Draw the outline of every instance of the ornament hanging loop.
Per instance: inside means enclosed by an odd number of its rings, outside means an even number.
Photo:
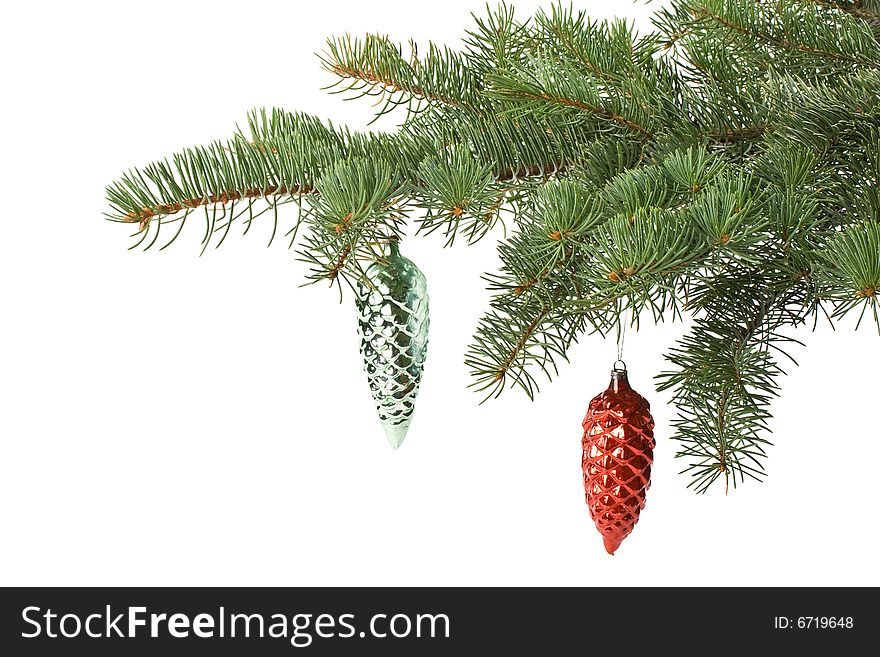
[[[397,234],[392,233],[387,236],[374,240],[364,242],[365,245],[371,247],[380,247],[382,254],[377,254],[371,249],[372,256],[358,259],[362,260],[366,260],[370,262],[378,262],[382,263],[386,262],[389,257],[399,256],[400,252],[399,248],[400,238]]]
[[[393,233],[389,234],[389,235],[372,240],[364,241],[363,243],[370,246],[378,246],[389,245],[393,243],[400,243],[400,237]]]
[[[400,246],[399,248],[400,241],[399,237],[395,234],[391,233],[386,239],[387,252],[389,257],[400,257]]]
[[[624,372],[627,369],[623,360],[623,353],[627,326],[631,321],[631,306],[627,305],[624,309],[620,309],[619,305],[617,328],[617,359],[615,362],[615,370],[617,370],[617,363],[622,363]]]

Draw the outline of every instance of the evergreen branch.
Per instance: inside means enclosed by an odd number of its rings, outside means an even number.
[[[327,280],[332,284],[343,278],[349,283],[363,278],[363,272],[358,261],[372,261],[382,258],[381,244],[392,238],[399,238],[400,227],[406,213],[402,201],[406,189],[392,174],[391,165],[360,158],[353,158],[335,163],[324,172],[317,185],[320,194],[314,199],[305,221],[310,230],[299,253],[302,260],[313,265],[308,279],[312,282]]]
[[[792,52],[797,52],[822,58],[843,62],[854,65],[875,68],[880,68],[880,61],[840,51],[833,51],[829,49],[809,45],[788,39],[782,36],[761,31],[743,24],[728,16],[724,16],[711,10],[707,5],[700,5],[693,10],[693,14],[696,19],[708,19],[729,30],[753,40],[775,48]]]
[[[458,101],[448,97],[431,92],[416,84],[411,84],[404,87],[401,83],[370,70],[359,69],[349,66],[344,66],[340,64],[331,64],[326,67],[328,71],[340,77],[360,80],[370,85],[381,88],[381,90],[393,93],[405,92],[415,97],[455,106],[461,105]]]
[[[535,208],[521,220],[520,230],[509,243],[499,246],[504,274],[489,279],[498,294],[493,301],[494,310],[482,320],[468,357],[476,387],[500,394],[507,374],[531,396],[537,388],[527,367],[534,366],[549,375],[551,366],[555,371],[554,356],[564,356],[566,347],[588,325],[603,332],[609,325],[608,314],[621,299],[627,298],[636,311],[665,295],[670,284],[666,279],[676,277],[704,258],[707,250],[693,239],[693,235],[665,217],[643,211],[630,222],[628,215],[605,218],[604,213],[613,212],[619,198],[621,180],[627,180],[627,174],[621,174],[597,196],[573,182],[563,181],[541,188]],[[642,178],[630,175],[631,190],[657,200]],[[487,334],[504,322],[517,327],[516,334],[506,331],[502,341]],[[684,157],[696,171],[711,167],[705,159]],[[671,161],[670,165],[676,173],[681,173]],[[530,355],[536,349],[541,358]]]
[[[475,379],[469,387],[486,394],[484,400],[501,394],[508,383],[520,387],[532,400],[538,389],[538,383],[532,371],[542,371],[549,379],[556,370],[555,359],[565,357],[566,352],[583,328],[584,317],[566,316],[533,294],[527,299],[523,299],[516,307],[498,308],[487,313],[480,321],[474,339],[467,353],[465,361]]]
[[[646,128],[636,122],[602,106],[596,105],[574,98],[550,94],[545,92],[524,90],[512,91],[501,88],[495,93],[511,98],[542,101],[563,106],[585,111],[600,118],[612,121],[618,124],[638,133],[647,139],[653,139],[653,134]]]
[[[844,231],[835,235],[829,244],[824,256],[824,262],[819,274],[824,296],[836,302],[834,317],[840,317],[861,306],[860,322],[866,310],[870,309],[880,333],[880,220],[873,219],[851,226]]]
[[[563,111],[584,113],[601,121],[609,121],[637,134],[644,139],[653,139],[653,134],[638,116],[648,117],[648,99],[640,98],[637,102],[630,88],[613,86],[592,76],[584,76],[581,63],[562,59],[551,53],[534,57],[525,64],[489,74],[488,96],[504,103],[511,104],[511,111],[516,110],[517,118],[539,112],[548,113],[555,108]],[[630,63],[623,67],[622,73],[631,76],[635,76]],[[656,89],[645,87],[641,89],[646,93],[657,93]],[[638,79],[644,83],[644,75],[638,74]]]
[[[880,22],[880,11],[868,9],[864,7],[861,1],[854,2],[850,1],[846,2],[842,2],[834,0],[808,0],[819,6],[828,9],[838,10],[857,18]]]
[[[522,352],[530,338],[532,338],[537,328],[547,315],[550,310],[548,306],[543,306],[531,322],[519,331],[517,338],[511,350],[503,359],[500,365],[496,370],[494,374],[494,379],[501,382],[507,374],[513,364]]]
[[[752,314],[743,313],[741,308],[733,308],[734,315],[711,313],[699,322],[690,335],[683,338],[667,358],[680,369],[659,374],[658,391],[675,387],[674,401],[679,409],[679,417],[674,422],[676,434],[672,437],[683,445],[676,456],[691,459],[684,471],[692,475],[691,486],[698,492],[703,493],[720,477],[724,478],[726,491],[731,481],[735,487],[747,477],[760,480],[764,472],[762,460],[766,455],[765,446],[770,444],[760,435],[767,427],[769,401],[778,393],[773,378],[782,373],[768,353],[765,345],[775,336],[774,329],[783,319],[778,309],[788,301],[784,295],[764,294],[767,288],[753,288],[749,301]]]
[[[222,205],[244,199],[254,199],[290,196],[302,196],[316,193],[313,187],[309,185],[287,187],[283,185],[268,185],[262,188],[251,188],[240,191],[230,189],[218,194],[213,194],[200,198],[192,198],[130,210],[122,216],[122,221],[132,223],[139,223],[141,231],[145,229],[152,218],[162,215],[170,215],[189,209],[193,209],[206,205]]]
[[[534,396],[541,373],[551,379],[580,334],[611,331],[628,308],[636,325],[649,312],[656,322],[692,313],[696,325],[667,355],[673,370],[660,374],[660,388],[674,388],[676,437],[694,488],[702,493],[715,482],[763,478],[770,412],[780,370],[775,359],[793,340],[782,333],[824,313],[831,321],[849,314],[873,316],[880,330],[880,4],[840,0],[674,0],[655,17],[656,33],[639,37],[623,22],[597,22],[561,5],[521,22],[506,4],[476,19],[460,53],[430,44],[422,58],[379,36],[331,39],[321,62],[340,78],[334,88],[379,99],[379,115],[405,105],[406,118],[396,133],[355,133],[304,115],[275,110],[250,113],[247,132],[127,172],[107,188],[110,220],[138,224],[135,247],[174,241],[197,208],[204,212],[204,246],[224,243],[233,223],[243,222],[245,234],[259,217],[270,211],[277,232],[278,206],[295,201],[300,214],[287,235],[310,270],[306,281],[352,286],[364,280],[365,266],[383,257],[382,243],[398,238],[416,208],[420,231],[475,242],[500,223],[506,226],[498,270],[485,276],[492,297],[465,357],[477,389],[492,397],[511,384]]]
[[[567,164],[563,161],[552,161],[542,164],[522,164],[518,166],[507,167],[495,172],[494,177],[497,182],[504,182],[526,178],[543,178],[548,177],[555,173],[563,172]]]
[[[542,178],[561,170],[576,160],[583,148],[594,137],[575,126],[552,122],[529,116],[513,116],[504,112],[479,117],[469,113],[457,112],[434,118],[424,113],[403,127],[404,140],[426,145],[425,149],[434,154],[456,145],[467,145],[474,159],[487,164],[495,173],[498,183],[527,177]]]
[[[415,43],[411,43],[409,57],[404,57],[402,47],[393,45],[387,36],[367,35],[362,39],[353,39],[350,35],[328,39],[326,52],[319,56],[324,69],[349,82],[342,90],[353,91],[357,95],[377,95],[386,101],[376,116],[381,116],[401,104],[406,104],[411,114],[421,110],[420,102],[437,103],[455,108],[466,108],[479,112],[479,80],[469,68],[463,56],[429,42],[427,56],[420,60]],[[394,96],[402,96],[399,101]]]
[[[352,252],[352,248],[351,245],[347,245],[342,250],[336,260],[322,276],[332,282],[337,280],[347,261]]]
[[[701,134],[701,138],[706,140],[730,144],[745,140],[749,141],[761,138],[771,127],[766,124],[757,124],[725,129],[718,131],[708,131]]]
[[[604,83],[614,86],[620,85],[637,71],[637,63],[642,66],[649,55],[634,47],[635,36],[625,21],[591,21],[583,11],[575,13],[571,7],[554,4],[549,13],[539,11],[536,20],[544,47],[552,56],[572,62],[584,73]]]
[[[230,200],[296,193],[311,193],[316,175],[328,155],[342,155],[356,148],[354,142],[347,147],[348,135],[335,132],[310,117],[294,115],[298,130],[280,139],[277,133],[262,139],[258,133],[250,140],[241,137],[183,151],[172,157],[173,166],[167,159],[130,172],[108,187],[107,194],[116,219],[129,222],[146,220],[158,214],[170,214],[207,204],[224,204]],[[303,152],[302,145],[306,139],[313,144],[312,152]],[[251,124],[256,126],[257,114],[251,114]],[[280,114],[276,109],[272,121]],[[268,121],[264,110],[263,119]]]
[[[419,167],[419,196],[417,203],[427,211],[421,222],[420,231],[430,233],[443,227],[448,246],[452,244],[459,233],[464,231],[470,244],[486,236],[499,218],[499,210],[506,196],[514,188],[510,186],[499,186],[489,166],[476,160],[468,149],[458,146],[425,159]]]
[[[567,247],[561,256],[553,261],[551,265],[546,267],[537,274],[532,276],[513,288],[512,294],[514,298],[532,290],[534,287],[547,280],[568,262],[574,253],[573,247]],[[546,235],[550,240],[562,242],[571,236],[570,232],[556,230]]]
[[[466,31],[464,42],[466,47],[466,56],[470,65],[484,78],[493,71],[507,68],[523,61],[535,50],[534,32],[527,24],[516,21],[514,8],[503,1],[494,10],[489,9],[486,18],[472,15],[476,26]]]
[[[551,33],[557,38],[565,53],[577,60],[580,66],[594,76],[606,82],[613,83],[617,82],[618,78],[612,74],[604,71],[597,66],[586,53],[576,45],[558,24],[550,23],[548,26]]]
[[[319,182],[324,171],[346,158],[368,158],[374,162],[374,168],[387,163],[390,178],[400,185],[405,178],[400,171],[422,158],[418,144],[396,136],[352,134],[346,130],[338,130],[312,117],[275,110],[249,113],[250,136],[238,134],[228,141],[185,150],[168,160],[159,161],[128,173],[107,188],[107,197],[113,212],[108,218],[117,221],[139,223],[140,232],[146,232],[152,220],[173,221],[172,215],[199,207],[214,208],[207,220],[206,246],[215,230],[214,221],[218,207],[224,216],[227,205],[242,200],[247,200],[247,229],[254,218],[253,201],[264,199],[274,214],[279,203],[301,197],[317,198],[319,191]],[[232,222],[244,215],[234,213],[224,219],[224,239]]]

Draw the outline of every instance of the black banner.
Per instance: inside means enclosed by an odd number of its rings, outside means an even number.
[[[598,650],[619,655],[671,646],[680,654],[715,651],[798,648],[848,650],[876,643],[879,614],[875,589],[808,588],[767,589],[665,588],[574,589],[522,588],[497,589],[423,588],[24,588],[2,590],[0,647],[5,655],[253,655],[337,655],[381,652],[390,655],[448,655],[462,649],[551,654]]]

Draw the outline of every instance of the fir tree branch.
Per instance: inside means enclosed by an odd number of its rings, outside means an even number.
[[[242,191],[228,190],[219,194],[211,194],[206,197],[185,199],[162,204],[158,204],[129,211],[122,217],[122,221],[141,224],[141,230],[145,229],[151,219],[157,216],[174,214],[189,209],[193,209],[206,205],[222,205],[242,199],[255,199],[275,197],[312,195],[317,192],[310,185],[296,186],[289,188],[285,186],[269,185],[263,188],[250,188]]]
[[[838,10],[855,17],[872,21],[880,21],[880,11],[868,9],[864,7],[862,2],[841,2],[833,0],[808,0],[823,8]]]
[[[421,58],[380,36],[332,39],[321,60],[339,79],[336,90],[379,98],[379,116],[403,104],[408,112],[398,132],[373,134],[336,128],[313,117],[277,110],[250,113],[247,132],[127,172],[107,188],[110,220],[138,224],[137,244],[149,249],[172,225],[168,246],[197,207],[205,212],[204,246],[223,243],[233,223],[242,221],[246,233],[260,215],[270,211],[277,231],[279,205],[295,201],[300,212],[287,237],[310,268],[307,281],[352,286],[363,279],[366,264],[382,257],[382,243],[400,236],[413,213],[421,231],[475,242],[501,223],[511,235],[498,245],[499,268],[485,277],[493,295],[466,355],[475,388],[492,397],[512,385],[534,397],[541,373],[551,379],[578,337],[589,331],[605,334],[621,321],[622,309],[660,322],[692,313],[695,327],[667,355],[674,368],[660,375],[660,388],[672,387],[679,416],[674,425],[694,488],[702,492],[722,478],[734,484],[763,475],[770,407],[781,371],[774,357],[791,341],[783,332],[823,313],[833,321],[848,315],[873,316],[880,331],[880,6],[875,1],[811,0],[674,0],[654,19],[658,32],[640,37],[622,22],[596,22],[562,5],[520,22],[506,4],[476,20],[460,53],[430,44]]]
[[[552,161],[542,164],[524,164],[514,167],[507,167],[496,172],[494,175],[495,180],[499,182],[504,182],[526,178],[542,178],[547,177],[553,174],[563,172],[567,164],[563,161]]]
[[[366,35],[362,40],[346,36],[328,39],[327,49],[320,57],[324,69],[349,82],[341,90],[360,95],[377,95],[385,98],[385,102],[377,114],[377,118],[404,103],[412,114],[424,109],[420,102],[433,103],[480,112],[479,80],[459,53],[429,43],[427,57],[419,58],[415,43],[411,42],[409,57],[404,57],[401,46],[395,46],[388,37],[380,35]]]
[[[874,218],[853,225],[842,232],[835,235],[823,256],[823,262],[819,272],[820,283],[823,296],[835,302],[834,317],[841,317],[860,307],[859,324],[866,311],[870,310],[879,333],[880,331],[880,220]]]
[[[371,70],[365,70],[339,64],[330,64],[325,67],[330,72],[342,78],[347,78],[359,80],[388,92],[393,93],[405,92],[415,97],[459,107],[459,101],[436,93],[431,92],[416,84],[409,84],[405,87],[399,82]]]
[[[511,350],[504,358],[494,374],[495,381],[502,381],[517,358],[521,354],[529,339],[533,337],[537,328],[548,314],[550,310],[548,306],[543,306],[531,322],[518,332],[518,336]]]
[[[710,10],[706,5],[696,7],[693,11],[694,17],[698,19],[708,19],[729,30],[775,48],[792,52],[798,52],[822,58],[844,62],[854,65],[880,69],[880,61],[859,56],[839,51],[835,52],[828,49],[820,48],[793,41],[777,35],[770,34],[753,29],[729,17],[723,16]]]
[[[372,157],[382,161],[401,159],[401,152],[408,149],[396,138],[377,135],[358,135],[326,125],[313,117],[276,110],[270,112],[262,111],[249,114],[250,138],[239,135],[227,141],[185,150],[167,160],[155,162],[139,170],[132,170],[107,188],[107,196],[114,213],[109,218],[127,222],[147,220],[154,216],[171,214],[189,208],[212,204],[224,204],[232,200],[272,196],[312,194],[322,170],[342,157]]]
[[[674,422],[676,434],[672,437],[683,445],[676,456],[691,460],[684,471],[692,476],[690,485],[699,493],[705,492],[718,478],[723,477],[726,491],[731,481],[735,487],[747,478],[760,480],[765,472],[762,463],[768,441],[760,435],[767,430],[768,404],[778,391],[773,379],[783,372],[768,354],[765,345],[768,340],[785,340],[774,332],[786,316],[783,309],[789,299],[785,293],[768,293],[756,288],[749,300],[751,311],[734,308],[733,315],[711,313],[699,321],[691,334],[682,339],[667,358],[680,369],[660,374],[658,390],[675,387],[674,401],[679,409],[679,417]]]
[[[625,81],[626,75],[635,73],[633,59],[638,51],[634,46],[635,36],[624,21],[604,22],[592,21],[582,12],[575,13],[573,9],[560,4],[551,6],[550,15],[540,10],[536,18],[545,49],[554,55],[575,63],[580,70],[601,82],[617,87]]]
[[[542,101],[563,106],[585,111],[600,118],[612,121],[633,131],[648,139],[653,139],[653,134],[646,128],[636,122],[602,106],[591,104],[581,100],[539,91],[533,91],[522,89],[514,91],[501,88],[495,93],[511,98]]]
[[[767,124],[755,124],[715,131],[708,131],[701,134],[701,138],[706,140],[730,144],[745,140],[747,141],[759,139],[772,127]]]

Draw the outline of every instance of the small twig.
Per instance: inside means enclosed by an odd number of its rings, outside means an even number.
[[[383,87],[386,92],[393,93],[405,92],[411,95],[453,106],[461,106],[460,102],[451,98],[430,92],[418,85],[411,85],[404,87],[392,79],[380,75],[371,71],[347,67],[337,64],[327,65],[325,69],[341,77],[361,80],[370,84]]]
[[[737,128],[731,128],[720,131],[704,133],[702,136],[707,139],[727,143],[734,143],[741,140],[747,140],[758,139],[772,128],[766,124],[756,124]]]
[[[527,341],[534,332],[538,325],[549,312],[548,306],[543,306],[541,311],[529,325],[525,329],[511,351],[496,372],[495,377],[495,381],[501,381],[519,354],[523,349]]]
[[[325,276],[328,279],[332,282],[337,279],[338,275],[352,251],[352,247],[349,243],[342,251],[333,267],[329,270]]]
[[[224,205],[231,201],[235,201],[245,198],[251,199],[263,197],[293,195],[315,195],[317,191],[313,186],[306,184],[288,187],[271,185],[266,187],[256,187],[240,192],[232,190],[218,194],[214,194],[201,198],[195,198],[147,207],[130,211],[124,216],[126,222],[141,223],[141,230],[146,227],[150,220],[157,215],[172,214],[187,209],[193,209],[204,205],[217,204]]]
[[[566,106],[586,111],[605,119],[612,121],[640,134],[647,139],[653,140],[654,136],[651,132],[636,122],[612,111],[604,107],[590,104],[580,100],[550,94],[543,92],[517,92],[513,95],[541,100]]]

